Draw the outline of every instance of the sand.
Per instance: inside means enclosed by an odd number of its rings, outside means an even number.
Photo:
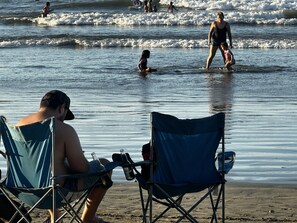
[[[225,222],[235,223],[236,222],[252,223],[275,222],[297,222],[297,215],[296,211],[297,207],[297,185],[256,184],[244,183],[226,183],[226,218]],[[115,183],[113,187],[108,191],[98,210],[98,216],[106,222],[115,223],[122,223],[141,222],[141,209],[137,182],[128,182],[126,183]],[[202,206],[196,209],[193,213],[201,223],[210,221],[209,208],[209,199]],[[32,222],[43,222],[47,214],[46,212],[40,211],[33,215],[34,221]],[[175,212],[171,212],[162,220],[157,222],[172,222],[178,214]],[[186,196],[183,201],[186,206],[193,201],[194,197],[192,193],[190,196]],[[160,207],[156,206],[155,210],[159,211]]]

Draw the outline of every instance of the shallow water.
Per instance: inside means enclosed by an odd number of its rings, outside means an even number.
[[[100,156],[110,159],[112,153],[119,152],[123,147],[136,161],[141,159],[140,147],[150,138],[149,121],[149,113],[155,111],[172,114],[180,118],[199,118],[222,111],[226,113],[226,141],[228,150],[234,150],[237,154],[235,167],[228,175],[228,180],[237,181],[280,183],[297,183],[296,170],[297,130],[296,117],[297,99],[296,60],[297,50],[297,18],[286,19],[282,10],[296,8],[297,1],[287,0],[278,1],[266,0],[225,0],[221,1],[189,0],[177,0],[173,2],[179,11],[173,14],[166,12],[167,0],[160,0],[158,13],[144,13],[138,10],[130,10],[131,0],[84,0],[54,1],[51,6],[54,11],[46,18],[38,18],[44,2],[27,0],[6,0],[0,3],[0,114],[5,115],[12,124],[26,114],[36,111],[41,98],[47,90],[58,89],[65,91],[72,99],[71,107],[77,118],[69,123],[76,128],[87,156],[94,151]],[[235,73],[225,73],[218,70],[223,61],[218,53],[211,66],[217,68],[207,73],[202,68],[208,55],[207,36],[209,25],[215,18],[215,13],[220,10],[224,11],[226,20],[231,24],[234,46],[232,50],[236,58]],[[137,73],[136,66],[143,49],[149,49],[151,53],[149,65],[159,70],[145,77],[141,76]],[[114,180],[124,181],[124,176],[120,169],[115,169]],[[4,169],[5,162],[0,161],[0,167]]]
[[[294,66],[293,51],[287,50],[236,50],[236,55],[240,59],[234,73],[205,72],[201,67],[207,55],[207,51],[200,49],[154,49],[149,62],[160,70],[145,77],[137,75],[136,66],[140,50],[132,48],[95,48],[91,49],[55,48],[33,48],[2,49],[6,56],[1,58],[0,87],[0,111],[13,125],[21,116],[35,111],[43,94],[50,89],[60,89],[68,93],[72,100],[72,109],[76,116],[75,120],[68,122],[76,128],[87,156],[94,151],[100,156],[111,159],[111,154],[124,149],[136,160],[141,160],[140,147],[149,140],[149,112],[156,111],[171,114],[181,118],[197,118],[207,116],[223,110],[226,114],[226,136],[227,150],[234,150],[237,155],[235,166],[228,176],[228,180],[253,182],[296,183],[297,166],[296,157],[296,118],[297,92]],[[256,65],[257,58],[250,55],[262,55],[267,64]],[[115,169],[115,180],[123,180],[121,169]],[[278,64],[271,63],[278,53],[287,57],[279,57]],[[220,62],[219,56],[214,65]]]

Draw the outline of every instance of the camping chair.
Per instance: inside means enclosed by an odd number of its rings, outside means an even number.
[[[52,209],[56,217],[55,209],[60,208],[64,210],[59,219],[55,219],[55,223],[67,216],[71,219],[68,222],[82,222],[79,213],[92,189],[100,184],[101,185],[107,182],[107,173],[112,169],[116,167],[116,163],[109,163],[102,172],[89,174],[77,174],[57,176],[54,171],[54,166],[53,157],[55,157],[54,151],[55,127],[55,118],[50,118],[42,122],[34,123],[29,125],[17,127],[8,125],[4,117],[0,115],[0,134],[2,138],[6,154],[7,166],[7,173],[5,178],[0,181],[0,190],[7,198],[14,207],[17,213],[23,217],[17,222],[31,222],[28,216],[35,208],[42,209]],[[87,188],[82,188],[78,190],[72,190],[64,188],[56,182],[57,179],[64,178],[80,178],[82,177],[94,177],[94,183]],[[14,200],[20,200],[21,206],[16,205]],[[23,212],[25,206],[29,208],[27,213]],[[12,222],[15,216],[9,221]]]
[[[232,168],[235,157],[235,152],[225,152],[224,141],[224,125],[225,117],[224,113],[219,113],[210,117],[198,119],[179,119],[173,116],[155,112],[151,112],[151,135],[149,160],[133,163],[128,153],[124,155],[128,159],[121,164],[123,168],[131,167],[139,184],[141,202],[143,214],[143,222],[155,222],[159,219],[172,208],[176,209],[180,215],[176,222],[184,220],[191,222],[198,222],[192,214],[193,210],[207,198],[210,198],[211,215],[210,222],[218,222],[220,218],[224,223],[225,215],[225,174]],[[194,203],[190,208],[184,209],[182,199],[185,194],[196,192],[201,192]],[[145,178],[137,168],[138,166],[149,167],[149,177]],[[165,210],[161,212],[155,208],[153,209],[154,202],[165,205]],[[119,161],[119,155],[114,155],[115,160]],[[219,154],[216,153],[219,146],[222,148]],[[143,191],[148,191],[147,196],[144,196]],[[221,215],[217,214],[219,209],[221,209]],[[217,196],[214,195],[217,191]]]

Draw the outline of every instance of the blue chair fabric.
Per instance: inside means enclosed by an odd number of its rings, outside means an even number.
[[[91,190],[99,184],[102,184],[101,176],[104,178],[108,172],[117,166],[117,164],[111,163],[105,166],[105,170],[98,173],[86,174],[77,174],[58,176],[52,171],[54,164],[53,159],[54,155],[55,123],[55,118],[50,118],[42,122],[35,123],[28,125],[18,127],[8,125],[4,117],[0,115],[0,133],[6,153],[7,167],[7,173],[5,178],[1,180],[0,187],[1,192],[13,203],[14,198],[10,196],[8,192],[12,193],[23,205],[27,205],[31,208],[26,215],[21,211],[21,207],[13,205],[17,212],[22,216],[25,222],[30,222],[29,215],[35,208],[44,209],[54,209],[62,207],[71,215],[72,220],[74,219],[78,222],[83,222],[78,215],[78,213]],[[91,185],[78,191],[64,188],[60,185],[56,183],[56,179],[63,177],[65,178],[82,178],[91,176],[99,176],[95,182]],[[75,211],[74,206],[77,205],[78,207]]]
[[[219,222],[217,213],[220,201],[221,203],[221,214],[220,218],[224,223],[225,217],[225,195],[224,188],[226,182],[225,177],[224,165],[221,165],[220,170],[216,165],[217,160],[220,162],[225,159],[225,142],[224,137],[225,113],[220,113],[207,117],[196,119],[180,119],[171,115],[155,112],[151,112],[151,127],[150,156],[149,160],[135,163],[132,160],[128,162],[135,172],[136,178],[139,184],[143,215],[143,222],[157,222],[170,208],[176,208],[180,215],[176,222],[186,219],[190,222],[199,222],[190,213],[203,201],[209,196],[213,215],[210,218],[210,222]],[[187,193],[204,192],[204,195],[198,198],[196,202],[188,209],[182,208],[182,197]],[[137,167],[146,165],[150,167],[150,174],[149,179],[143,177]],[[155,201],[166,206],[163,212],[157,214],[153,204]],[[220,188],[217,198],[214,198],[213,193],[219,186]],[[216,160],[218,149],[220,149],[220,156]],[[143,191],[147,191],[146,199]]]

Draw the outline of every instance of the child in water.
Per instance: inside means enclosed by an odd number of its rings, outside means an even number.
[[[228,44],[226,42],[222,42],[224,43],[221,43],[221,49],[223,50],[225,62],[225,66],[229,71],[233,70],[231,66],[235,64],[235,61],[234,56],[230,49],[228,49]]]
[[[156,69],[152,69],[151,67],[147,67],[147,60],[150,56],[150,51],[148,50],[143,50],[141,57],[138,64],[138,68],[139,72],[144,73],[149,72],[156,71]]]

